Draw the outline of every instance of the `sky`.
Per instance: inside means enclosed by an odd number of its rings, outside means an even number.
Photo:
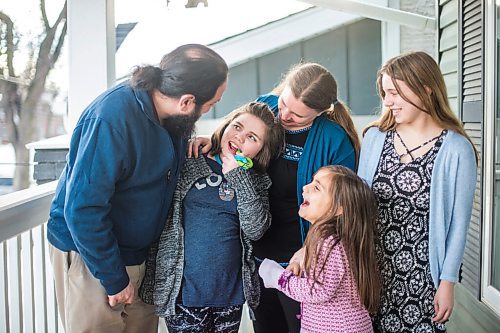
[[[129,72],[132,66],[145,63],[150,64],[158,63],[162,55],[182,44],[189,43],[197,43],[208,44],[262,25],[310,7],[307,3],[291,0],[208,0],[209,6],[192,9],[183,8],[188,0],[170,0],[168,8],[166,0],[115,0],[115,24],[123,23],[138,22],[137,26],[127,38],[116,55],[117,77]],[[39,0],[0,0],[0,10],[9,15],[14,22],[16,31],[24,36],[22,41],[33,39],[41,32]],[[67,85],[67,49],[65,49],[49,79],[56,82],[63,89],[62,98]],[[64,0],[46,0],[47,12],[50,23],[55,20],[64,3]],[[26,44],[21,44],[15,56],[15,66],[17,75],[23,70],[27,59]],[[13,160],[13,151],[11,145],[0,145],[0,156]],[[0,175],[10,174],[14,171],[12,165],[0,164]],[[60,113],[66,112],[63,99],[54,111]]]
[[[116,55],[116,74],[118,78],[129,73],[133,66],[141,64],[153,64],[158,63],[162,55],[182,44],[189,43],[209,44],[278,19],[312,6],[305,2],[290,0],[208,0],[209,6],[205,8],[201,5],[197,8],[185,9],[186,0],[170,0],[167,8],[167,0],[115,0],[115,24],[123,23],[138,22],[134,30],[129,34]],[[33,38],[41,31],[39,0],[0,0],[0,10],[11,16],[17,30],[24,35],[23,41]],[[63,87],[67,87],[67,50],[64,51],[49,79],[56,82]],[[48,20],[53,22],[63,5],[65,0],[46,0]],[[26,45],[20,45],[20,49],[15,56],[15,62],[16,73],[20,73],[24,68],[28,55],[23,51]]]
[[[284,17],[292,13],[306,9],[312,5],[303,2],[290,0],[208,0],[209,6],[188,9],[184,8],[186,0],[171,0],[167,8],[165,0],[149,0],[139,3],[134,0],[116,0],[115,5],[116,23],[139,22],[123,43],[116,56],[116,73],[118,78],[128,73],[131,67],[143,63],[151,64],[158,63],[162,56],[179,45],[190,43],[209,44]],[[143,6],[145,2],[149,6]]]

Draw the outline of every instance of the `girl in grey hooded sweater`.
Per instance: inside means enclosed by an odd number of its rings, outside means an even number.
[[[146,265],[146,273],[140,292],[141,297],[146,303],[154,304],[157,315],[165,317],[169,332],[192,331],[205,332],[212,331],[237,332],[241,317],[242,305],[246,301],[250,309],[257,307],[259,296],[259,283],[252,252],[251,242],[260,238],[271,224],[267,191],[272,183],[265,172],[271,159],[280,155],[284,140],[284,130],[264,103],[253,102],[245,105],[230,113],[212,136],[212,148],[208,154],[186,160],[174,195],[172,208],[159,241],[152,246]],[[248,157],[252,159],[253,168],[248,166]]]

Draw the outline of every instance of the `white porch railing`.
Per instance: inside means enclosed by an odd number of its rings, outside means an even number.
[[[45,227],[51,202],[57,182],[53,182],[24,190],[0,196],[0,332],[63,332],[58,320],[52,273],[48,256]]]
[[[57,181],[29,189],[0,196],[0,333],[37,332],[48,332],[53,333],[64,332],[58,317],[52,273],[48,252],[45,228],[51,201],[53,197]],[[245,308],[239,332],[245,333],[253,332],[252,325]],[[160,320],[159,333],[167,333],[164,321]]]

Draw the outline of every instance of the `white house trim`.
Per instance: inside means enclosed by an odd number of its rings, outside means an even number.
[[[494,235],[493,231],[494,217],[493,209],[496,204],[494,192],[498,177],[495,166],[495,161],[496,157],[495,150],[495,129],[498,124],[496,118],[496,104],[498,96],[495,96],[496,92],[496,69],[497,58],[496,49],[497,33],[495,29],[496,17],[496,8],[494,0],[487,0],[485,4],[485,47],[484,64],[485,68],[484,89],[484,112],[485,118],[483,123],[484,129],[484,143],[483,184],[483,200],[484,200],[482,213],[483,217],[482,252],[482,278],[481,289],[482,301],[497,313],[500,311],[500,291],[491,284],[492,266],[493,268],[492,257]]]
[[[400,24],[396,22],[391,22],[381,21],[381,53],[382,62],[384,62],[391,58],[400,54],[401,50],[401,41]],[[387,6],[394,9],[399,9],[399,0],[387,0]]]
[[[226,61],[231,68],[250,59],[259,57],[298,42],[340,27],[361,19],[363,18],[356,15],[333,11],[328,9],[320,8],[312,8],[279,20],[209,45],[220,54]]]
[[[341,11],[381,21],[392,22],[402,25],[418,29],[436,32],[437,26],[437,20],[434,18],[407,12],[396,9],[378,5],[378,1],[366,2],[350,0],[301,0],[303,1],[319,7]]]

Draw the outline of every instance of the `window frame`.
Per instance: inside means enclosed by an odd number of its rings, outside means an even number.
[[[483,193],[484,203],[483,210],[482,251],[481,270],[482,274],[481,293],[481,298],[484,303],[495,311],[500,313],[500,289],[495,288],[491,283],[492,270],[493,230],[493,225],[495,222],[494,210],[495,206],[495,199],[494,195],[496,174],[495,165],[496,161],[495,146],[495,131],[500,129],[496,125],[496,107],[500,101],[495,100],[500,97],[495,95],[499,77],[499,75],[495,73],[500,70],[500,66],[497,66],[497,35],[496,31],[497,15],[497,5],[495,0],[487,0],[484,9],[484,28],[485,37],[484,64],[483,72],[484,74],[484,119],[483,123],[484,135],[484,154],[483,177]],[[500,227],[500,217],[498,217],[497,227]]]

